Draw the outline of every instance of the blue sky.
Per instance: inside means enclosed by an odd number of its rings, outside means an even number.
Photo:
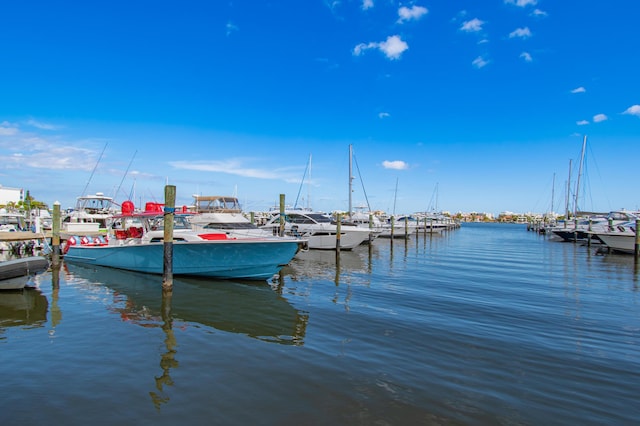
[[[165,183],[177,186],[177,204],[189,204],[193,195],[237,195],[246,211],[269,209],[285,193],[287,203],[328,211],[348,209],[348,149],[352,144],[355,159],[352,203],[399,214],[428,210],[497,212],[544,212],[552,208],[563,213],[568,182],[576,182],[583,137],[589,135],[579,207],[599,211],[640,207],[635,185],[640,157],[640,38],[637,33],[640,2],[633,0],[606,2],[567,0],[400,1],[385,0],[159,1],[58,2],[25,0],[3,3],[0,31],[0,185],[28,189],[37,200],[71,206],[82,193],[104,192],[120,201],[162,201]]]

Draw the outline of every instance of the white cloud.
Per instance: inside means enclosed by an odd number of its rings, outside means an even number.
[[[27,125],[38,128],[38,129],[47,130],[56,130],[60,128],[61,127],[50,124],[37,121],[35,119],[31,119],[26,122]]]
[[[364,53],[365,50],[372,49],[377,49],[381,51],[386,55],[388,59],[395,60],[399,59],[403,52],[408,49],[407,43],[402,40],[400,36],[394,35],[395,36],[390,36],[383,42],[378,42],[362,43],[356,46],[353,50],[353,55],[358,56]]]
[[[585,93],[586,91],[586,90],[583,86],[576,88],[572,90],[571,89],[571,93],[575,94],[576,93]]]
[[[16,126],[6,121],[0,123],[0,136],[12,136],[17,134],[19,130]]]
[[[382,50],[388,58],[393,59],[398,59],[403,52],[408,49],[407,43],[401,40],[399,36],[394,35],[387,38],[385,42],[380,43],[380,50]]]
[[[602,122],[608,120],[608,117],[604,114],[598,114],[593,117],[593,122],[595,123]]]
[[[589,121],[585,120],[579,120],[581,121],[577,121],[576,124],[580,126],[587,125],[589,124]]]
[[[532,36],[532,34],[529,28],[525,27],[526,28],[519,28],[515,30],[509,34],[509,38],[522,38],[524,39]]]
[[[489,61],[484,59],[482,56],[480,56],[478,57],[472,61],[472,64],[474,67],[479,69],[484,67],[484,66],[488,65]]]
[[[531,11],[531,15],[535,17],[545,17],[548,15],[547,12],[541,10],[536,8],[532,13]]]
[[[386,112],[382,112],[378,114],[379,118],[382,119],[390,117],[390,114]]]
[[[404,6],[399,8],[398,11],[399,18],[396,22],[401,23],[411,20],[418,20],[424,15],[428,13],[428,9],[424,7],[414,5],[410,8]]]
[[[463,22],[463,23],[460,28],[460,30],[467,32],[477,32],[482,30],[482,26],[485,22],[476,18],[473,19],[468,21]]]
[[[237,26],[230,22],[229,21],[226,25],[226,35],[228,36],[232,34],[234,32],[239,30],[239,28]]]
[[[520,58],[521,58],[526,62],[532,62],[533,60],[531,55],[527,52],[523,52],[520,54]]]
[[[27,167],[39,169],[60,170],[82,170],[87,171],[93,169],[93,164],[88,160],[93,159],[96,152],[84,148],[68,145],[58,145],[59,141],[55,143],[51,142],[45,145],[31,146],[24,145],[25,140],[21,140],[19,144],[20,151],[0,155],[0,161],[8,168],[23,168]],[[34,138],[42,142],[45,142],[39,138]]]
[[[363,0],[362,3],[362,9],[365,10],[369,9],[374,7],[374,3],[373,0]]]
[[[405,162],[400,160],[390,161],[386,160],[382,162],[382,164],[385,169],[404,170],[408,169],[408,164]]]
[[[504,0],[505,4],[513,4],[519,7],[525,7],[529,5],[533,5],[532,6],[537,4],[537,0]]]
[[[636,104],[637,105],[633,105],[623,112],[623,114],[632,115],[636,115],[634,116],[640,117],[640,105]]]
[[[198,161],[194,162],[186,161],[174,161],[168,163],[174,168],[182,170],[188,170],[206,172],[215,172],[254,178],[265,179],[285,179],[289,178],[276,169],[262,169],[246,167],[244,160],[236,159],[231,159],[223,161]]]

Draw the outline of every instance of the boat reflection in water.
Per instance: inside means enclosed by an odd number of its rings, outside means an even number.
[[[298,252],[289,264],[282,268],[280,272],[280,276],[289,276],[292,280],[297,281],[308,279],[308,278],[333,280],[337,284],[349,277],[349,282],[360,281],[364,284],[368,283],[373,260],[378,254],[377,248],[367,245],[362,245],[351,250],[338,253],[334,251],[312,250]]]
[[[48,299],[36,288],[27,288],[20,290],[0,292],[0,339],[1,341],[4,328],[16,326],[27,328],[34,328],[44,326],[47,320],[48,306]]]
[[[297,310],[284,298],[267,283],[229,280],[216,280],[205,278],[174,277],[170,305],[163,298],[161,280],[158,276],[97,266],[83,266],[75,264],[65,264],[65,268],[71,276],[85,280],[92,284],[102,284],[113,290],[115,302],[109,309],[119,314],[123,320],[145,326],[160,326],[168,320],[197,323],[223,331],[241,334],[264,341],[290,345],[303,345],[308,319],[307,313]],[[170,308],[170,318],[166,318],[167,308]]]

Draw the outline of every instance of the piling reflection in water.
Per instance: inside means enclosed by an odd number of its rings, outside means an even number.
[[[212,327],[222,331],[240,334],[268,342],[291,345],[303,345],[308,319],[308,314],[295,308],[266,283],[175,277],[170,310],[170,315],[163,317],[163,302],[160,277],[152,275],[99,267],[88,267],[77,265],[65,264],[65,268],[70,276],[67,280],[75,278],[83,279],[92,284],[104,285],[113,291],[113,303],[107,308],[119,314],[122,320],[147,327],[151,326],[156,327],[165,325],[169,319],[199,324]]]

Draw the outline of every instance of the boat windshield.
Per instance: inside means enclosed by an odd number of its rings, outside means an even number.
[[[80,197],[77,199],[76,210],[83,211],[90,213],[100,213],[109,211],[113,206],[113,199],[109,197],[97,196],[91,196],[87,197]]]
[[[325,215],[318,213],[301,214],[293,213],[287,213],[286,216],[286,221],[292,223],[303,224],[326,223],[331,223],[331,219]]]
[[[174,215],[173,226],[174,230],[177,229],[191,229],[190,221],[189,223],[187,216],[181,215]],[[155,216],[149,220],[149,226],[151,230],[164,230],[164,216]]]
[[[217,222],[211,222],[201,228],[206,229],[223,229],[227,230],[250,229],[258,229],[257,226],[249,222],[231,222],[227,223]]]

